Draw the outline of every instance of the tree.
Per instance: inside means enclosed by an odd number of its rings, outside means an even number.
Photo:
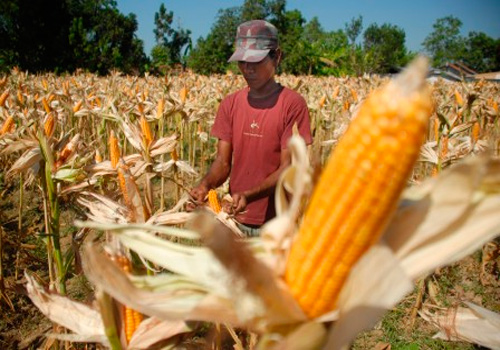
[[[400,68],[406,64],[407,51],[405,45],[405,34],[404,30],[396,26],[389,24],[384,24],[380,27],[376,24],[371,24],[365,31],[363,35],[364,39],[363,47],[366,53],[369,57],[369,63],[371,72],[382,73],[390,73],[397,72]]]
[[[224,73],[227,69],[228,65],[227,61],[233,52],[234,40],[237,27],[240,23],[241,8],[237,7],[227,9],[219,10],[217,19],[206,39],[202,38],[198,39],[196,46],[191,52],[187,61],[187,66],[198,73],[207,75],[217,73]]]
[[[459,60],[464,52],[464,39],[460,36],[460,31],[462,24],[461,20],[452,16],[446,16],[448,17],[439,18],[433,26],[434,30],[427,36],[422,44],[425,49],[430,55],[432,57],[433,65],[437,67],[440,67],[451,61]]]
[[[358,18],[352,18],[350,23],[345,24],[345,32],[350,42],[351,46],[355,47],[355,44],[357,37],[361,34],[363,26],[363,20],[362,16],[358,16]]]
[[[156,66],[166,65],[171,66],[180,63],[184,63],[183,59],[187,52],[182,53],[183,48],[189,49],[191,46],[191,41],[190,37],[191,31],[180,28],[176,30],[172,28],[173,16],[173,11],[167,11],[164,4],[162,3],[158,12],[155,13],[155,27],[154,32],[157,44],[153,49],[151,54],[153,59],[153,65]]]
[[[473,69],[479,72],[497,71],[500,70],[500,39],[495,40],[482,32],[469,32],[468,37],[465,41],[465,49],[463,55],[463,61]]]

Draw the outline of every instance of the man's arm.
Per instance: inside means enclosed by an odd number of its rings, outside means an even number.
[[[217,147],[217,155],[209,170],[197,186],[190,191],[190,194],[196,202],[196,204],[202,204],[209,190],[217,187],[223,184],[229,176],[231,170],[232,156],[232,144],[226,141],[220,140],[219,139]]]
[[[235,193],[232,195],[233,203],[233,207],[234,213],[241,212],[245,210],[247,204],[253,201],[273,194],[276,185],[283,170],[287,168],[291,163],[291,152],[287,149],[282,149],[281,154],[280,160],[280,164],[279,168],[263,180],[260,184],[255,187],[245,191],[239,193]]]

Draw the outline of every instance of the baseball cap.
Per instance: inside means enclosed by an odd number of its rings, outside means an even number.
[[[237,29],[236,40],[235,44],[236,49],[232,56],[229,58],[228,62],[238,61],[253,62],[259,62],[268,55],[270,50],[278,48],[278,32],[275,26],[268,22],[263,20],[253,20],[240,24]]]

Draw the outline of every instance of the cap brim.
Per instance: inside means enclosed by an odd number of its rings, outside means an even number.
[[[242,48],[237,48],[233,55],[229,58],[228,62],[241,61],[248,62],[252,63],[259,62],[267,56],[270,51],[270,49],[260,50],[246,49]]]

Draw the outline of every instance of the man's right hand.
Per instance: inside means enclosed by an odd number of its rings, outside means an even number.
[[[201,184],[192,189],[189,193],[191,200],[187,202],[186,207],[186,211],[191,211],[195,210],[198,206],[203,205],[204,205],[209,189],[205,186]]]

